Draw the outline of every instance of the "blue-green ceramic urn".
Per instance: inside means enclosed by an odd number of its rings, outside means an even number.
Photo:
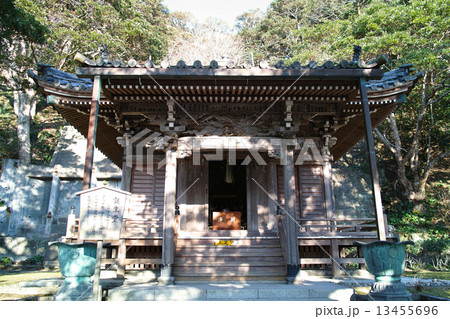
[[[361,245],[369,272],[374,275],[375,281],[368,295],[369,300],[396,300],[400,301],[405,300],[412,300],[411,294],[407,291],[406,287],[401,281],[401,276],[405,269],[405,260],[406,246],[415,244],[411,241],[396,242],[382,241],[369,242],[371,243],[356,242],[355,244]]]
[[[58,246],[58,256],[61,274],[66,278],[63,285],[55,296],[53,300],[62,301],[93,300],[93,285],[91,282],[91,276],[93,276],[95,272],[96,258],[96,251],[97,247],[95,243],[75,243],[53,242],[48,244]]]

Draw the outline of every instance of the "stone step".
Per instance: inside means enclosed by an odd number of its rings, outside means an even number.
[[[198,300],[264,300],[269,301],[274,300],[278,301],[289,300],[330,300],[349,301],[354,289],[327,282],[317,282],[305,282],[301,285],[289,285],[277,283],[261,283],[257,282],[251,283],[237,283],[232,284],[228,283],[183,283],[172,286],[160,286],[152,284],[124,285],[120,287],[109,290],[107,301],[155,301]]]
[[[59,287],[31,287],[9,286],[0,287],[0,301],[7,301],[30,300],[52,300],[53,296],[58,292]]]

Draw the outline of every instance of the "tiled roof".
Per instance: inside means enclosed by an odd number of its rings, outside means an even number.
[[[412,64],[403,65],[396,69],[391,71],[385,72],[381,80],[371,80],[367,82],[367,86],[368,90],[381,90],[393,87],[398,86],[406,82],[415,81],[423,76],[422,70],[414,75],[410,75],[411,67],[412,69]]]
[[[85,78],[79,78],[77,75],[59,70],[49,65],[40,63],[38,65],[38,75],[29,70],[28,75],[36,81],[40,80],[56,87],[80,91],[91,91],[93,86],[92,80]]]
[[[79,78],[77,75],[56,69],[46,64],[38,64],[38,75],[30,71],[29,74],[33,79],[45,82],[54,86],[72,90],[83,91],[91,91],[93,84],[92,80],[88,78]],[[401,65],[398,69],[390,71],[384,73],[382,79],[378,80],[368,80],[366,86],[369,91],[376,90],[381,90],[398,86],[406,82],[414,81],[423,76],[423,72],[419,72],[414,75],[409,74],[413,64]],[[299,68],[345,68],[352,68],[357,64],[362,64],[358,61],[346,62],[342,61],[338,64],[329,61],[319,67],[316,62],[311,62],[306,66],[301,66],[300,63],[295,62],[291,65],[288,68],[294,69]],[[284,66],[279,61],[277,68],[287,68]],[[179,68],[180,66],[169,66],[165,68]],[[105,63],[104,67],[108,67]],[[180,61],[178,64],[181,65]]]

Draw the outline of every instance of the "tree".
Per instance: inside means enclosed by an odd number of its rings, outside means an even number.
[[[377,53],[386,52],[391,59],[393,66],[411,62],[416,68],[424,72],[422,84],[417,86],[404,106],[389,116],[387,123],[374,131],[394,157],[396,164],[397,183],[403,198],[419,201],[425,200],[425,188],[432,169],[439,161],[450,155],[449,116],[448,106],[450,89],[449,77],[450,41],[450,19],[449,14],[450,6],[447,1],[435,1],[413,0],[407,2],[403,1],[372,1],[354,22],[352,35],[371,51]]]
[[[383,123],[375,131],[387,151],[386,156],[394,159],[396,167],[396,178],[394,182],[402,198],[419,201],[425,198],[425,187],[431,171],[441,160],[449,156],[449,94],[450,20],[449,15],[450,9],[448,1],[440,0],[396,0],[348,1],[319,1],[317,8],[311,7],[312,1],[302,0],[294,1],[278,0],[273,3],[267,15],[258,24],[242,29],[239,33],[247,37],[246,42],[254,50],[258,50],[260,56],[282,58],[290,61],[297,60],[303,63],[312,60],[319,61],[349,59],[353,45],[358,44],[363,48],[364,59],[371,60],[383,54],[390,60],[387,67],[393,69],[405,63],[412,63],[417,70],[423,71],[423,82],[414,89],[405,103]],[[327,5],[327,10],[321,10]]]
[[[350,1],[326,0],[297,0],[293,1],[281,0],[277,0],[272,2],[266,15],[261,17],[255,12],[250,11],[241,15],[238,19],[239,33],[247,46],[258,59],[265,59],[275,62],[276,60],[285,59],[289,60],[295,57],[296,48],[302,44],[305,30],[310,30],[315,26],[326,21],[332,21],[343,17],[353,5]],[[315,50],[315,52],[320,52],[320,50]]]
[[[12,45],[13,41],[22,40],[32,43],[42,43],[45,41],[45,37],[49,30],[32,16],[20,7],[16,6],[15,0],[2,0],[0,4],[0,63],[4,63],[5,61],[10,59],[9,52],[10,52],[9,47]]]
[[[27,76],[27,71],[36,67],[37,62],[44,62],[71,73],[75,64],[73,57],[78,52],[89,54],[94,59],[98,59],[98,48],[102,45],[106,46],[111,59],[125,60],[131,58],[144,61],[151,56],[154,61],[164,56],[167,45],[167,9],[162,5],[160,0],[111,0],[107,1],[91,0],[7,0],[1,3],[8,6],[0,15],[1,21],[2,48],[8,43],[8,49],[2,51],[7,53],[9,58],[2,64],[2,75],[8,79],[8,89],[14,92],[14,104],[18,120],[18,131],[20,154],[19,159],[25,163],[29,163],[31,158],[30,131],[30,124],[35,112],[36,93]]]
[[[167,57],[168,62],[173,65],[180,60],[184,60],[188,65],[192,65],[196,59],[201,61],[202,65],[208,65],[213,60],[220,60],[225,55],[234,60],[236,64],[240,64],[244,58],[244,47],[242,41],[235,35],[230,32],[225,22],[215,19],[211,19],[203,23],[199,23],[192,15],[181,12],[173,12],[171,15],[172,36],[169,47]]]
[[[31,120],[35,113],[35,94],[26,76],[26,69],[29,64],[34,62],[31,55],[33,45],[44,43],[45,37],[48,33],[48,28],[35,19],[32,15],[28,13],[13,0],[5,0],[1,2],[0,11],[0,59],[2,84],[0,88],[3,91],[13,92],[14,100],[14,111],[18,119],[17,124],[17,132],[19,144],[19,160],[24,163],[29,163],[31,160],[31,148],[29,132],[30,124]]]
[[[99,45],[106,45],[111,60],[116,59],[125,60],[133,58],[139,61],[145,61],[151,56],[154,61],[158,61],[165,54],[167,45],[167,24],[168,13],[166,8],[161,4],[161,0],[111,0],[107,1],[91,0],[69,0],[65,1],[53,0],[18,0],[42,23],[50,29],[51,33],[47,40],[47,45],[38,52],[39,60],[44,61],[59,69],[69,71],[74,67],[73,56],[78,52],[94,54],[98,54]]]

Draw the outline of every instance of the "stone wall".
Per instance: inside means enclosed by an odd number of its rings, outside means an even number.
[[[374,218],[375,215],[369,170],[367,163],[367,155],[364,140],[356,145],[337,162],[333,166],[333,176],[335,200],[336,214],[336,218]]]
[[[55,240],[65,235],[68,216],[72,209],[77,217],[79,213],[79,198],[75,194],[82,190],[82,182],[86,141],[73,127],[65,127],[52,160],[49,166],[29,165],[21,165],[18,160],[10,159],[4,160],[1,173],[0,188],[0,257],[7,256],[17,261],[32,257],[38,254],[44,255],[48,241]],[[94,156],[94,165],[95,171],[94,182],[98,187],[106,183],[111,187],[120,188],[121,176],[121,170],[96,149]]]

